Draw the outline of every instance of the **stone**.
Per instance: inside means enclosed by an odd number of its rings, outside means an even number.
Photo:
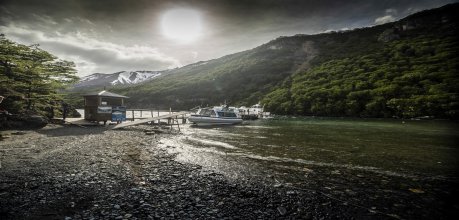
[[[285,215],[287,212],[286,208],[281,206],[277,208],[277,209],[281,215]]]

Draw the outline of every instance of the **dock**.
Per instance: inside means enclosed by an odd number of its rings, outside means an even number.
[[[171,110],[159,110],[141,109],[126,109],[126,112],[131,112],[132,118],[126,118],[126,121],[135,121],[135,119],[148,119],[148,117],[143,117],[143,112],[150,112],[150,113],[153,118],[154,113],[157,112],[157,115],[160,116],[160,113],[163,112],[168,112]],[[135,112],[140,112],[140,117],[135,117]]]
[[[136,125],[144,123],[156,121],[157,120],[159,124],[161,119],[169,119],[167,124],[177,125],[179,119],[186,120],[186,114],[190,114],[188,111],[170,112],[168,114],[164,114],[165,110],[159,110],[137,109],[130,109],[126,111],[132,112],[132,117],[126,118],[126,122],[120,124],[116,124],[112,129],[116,129],[118,128]],[[56,124],[64,123],[76,125],[80,127],[91,126],[101,126],[106,124],[102,121],[96,122],[98,121],[93,121],[82,118],[53,118],[49,123],[58,123]],[[142,112],[146,111],[151,113],[151,116],[157,112],[157,117],[145,117]],[[135,117],[135,112],[140,112],[140,117]],[[171,121],[176,121],[176,124],[171,124]],[[117,122],[111,122],[112,125]],[[164,115],[160,115],[161,112]],[[183,117],[177,117],[181,115]]]
[[[148,118],[130,122],[128,123],[124,123],[118,124],[111,128],[112,129],[116,129],[131,126],[137,125],[162,119],[175,119],[173,118],[178,119],[178,116],[182,115],[184,119],[186,114],[189,114],[189,112],[185,111],[179,111],[181,112],[172,113],[164,115],[153,117]]]

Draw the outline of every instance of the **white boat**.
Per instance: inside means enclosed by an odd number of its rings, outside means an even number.
[[[211,107],[207,107],[209,108],[199,108],[197,113],[196,114],[192,114],[188,119],[189,121],[194,123],[198,125],[198,126],[221,125],[228,125],[233,124],[242,123],[242,119],[237,117],[237,112],[231,111],[227,109],[223,108],[215,107],[217,108]]]
[[[239,111],[240,110],[236,107],[230,106],[222,105],[220,106],[214,106],[213,108],[214,110],[225,111],[233,112],[238,113]]]
[[[258,103],[249,108],[248,108],[244,106],[239,107],[239,116],[244,119],[252,119],[269,118],[270,114],[270,112],[265,112],[264,109],[264,105],[263,107]]]

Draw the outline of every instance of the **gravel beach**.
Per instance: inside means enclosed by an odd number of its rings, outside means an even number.
[[[386,213],[352,204],[319,191],[305,189],[282,183],[257,181],[246,178],[234,179],[216,171],[196,164],[184,163],[176,160],[176,154],[168,153],[167,148],[172,146],[163,146],[162,141],[174,138],[183,134],[174,129],[162,128],[161,133],[147,132],[152,126],[143,125],[117,130],[110,130],[104,127],[91,127],[83,128],[72,125],[50,124],[42,129],[1,131],[10,137],[0,142],[0,219],[402,219],[399,215]],[[400,214],[404,207],[398,207]]]

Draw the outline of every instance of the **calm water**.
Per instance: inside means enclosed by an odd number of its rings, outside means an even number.
[[[172,135],[161,137],[157,148],[165,149],[171,153],[177,153],[177,160],[201,165],[203,174],[216,172],[221,173],[239,183],[246,184],[259,183],[288,186],[296,190],[318,193],[338,203],[343,202],[360,208],[379,212],[390,219],[394,218],[405,219],[446,219],[450,216],[457,216],[459,191],[457,187],[459,183],[459,123],[455,121],[331,118],[319,117],[282,117],[267,120],[245,121],[239,125],[208,127],[200,127],[190,124],[180,125],[180,134],[176,126]],[[326,203],[316,204],[312,200],[310,205],[321,208]]]
[[[178,136],[173,140],[165,141],[164,145],[175,146],[173,151],[181,152],[180,159],[209,165],[215,168],[222,162],[221,158],[213,158],[212,155],[216,155],[244,160],[250,166],[270,166],[274,164],[289,167],[306,167],[310,165],[342,169],[363,170],[387,175],[420,178],[429,178],[440,179],[457,177],[459,149],[459,123],[447,121],[435,121],[372,119],[326,118],[320,117],[279,117],[273,120],[244,121],[242,125],[214,127],[200,127],[187,125],[181,128],[184,135]]]
[[[197,163],[216,169],[223,168],[218,166],[226,162],[221,160],[221,156],[239,159],[241,163],[246,162],[238,169],[248,169],[247,165],[252,166],[280,165],[295,168],[311,165],[342,169],[364,170],[387,175],[423,178],[458,178],[459,162],[459,122],[432,120],[358,119],[348,118],[303,117],[278,116],[274,119],[247,121],[240,125],[200,127],[188,124],[180,127],[183,134],[172,140],[165,140],[164,145],[177,147],[169,150],[180,153],[179,159],[187,161]],[[151,117],[150,112],[143,112],[143,117]],[[131,112],[127,111],[127,117],[132,117]],[[83,109],[78,109],[79,113],[84,113]],[[140,117],[140,112],[136,112],[136,117]],[[168,113],[162,111],[160,115]]]

